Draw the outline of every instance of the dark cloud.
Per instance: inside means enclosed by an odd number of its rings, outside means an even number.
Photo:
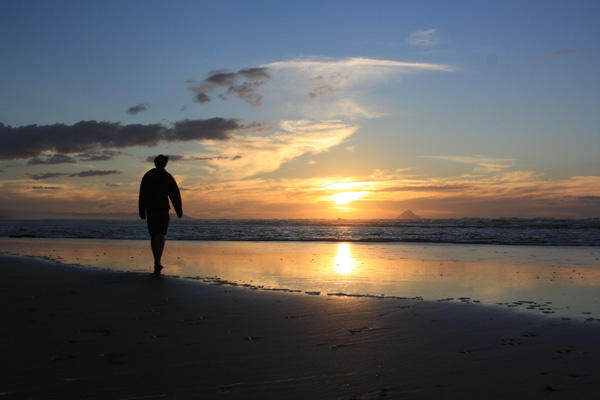
[[[224,100],[231,96],[236,97],[254,106],[258,106],[262,105],[262,96],[256,90],[266,82],[270,77],[266,68],[255,68],[241,69],[236,72],[232,72],[225,70],[214,71],[203,81],[198,85],[187,88],[195,94],[194,99],[201,104],[211,101],[209,94],[214,91],[223,88],[227,88],[224,92],[219,94],[218,97]]]
[[[54,164],[70,163],[74,163],[78,162],[74,158],[64,154],[55,154],[47,156],[42,158],[38,157],[35,157],[29,160],[27,164],[30,165]]]
[[[572,55],[582,53],[582,50],[573,48],[568,48],[570,49],[563,49],[555,51],[551,53],[550,52],[550,56],[556,57]]]
[[[203,92],[197,92],[194,98],[197,102],[202,103],[210,102],[210,98]]]
[[[579,196],[578,195],[577,200],[585,202],[589,202],[600,203],[600,196],[590,195],[586,195],[588,196]]]
[[[242,69],[238,71],[238,75],[250,80],[270,79],[270,75],[267,72],[267,68],[257,67],[252,67],[254,68],[250,68]]]
[[[205,120],[185,120],[176,122],[174,128],[167,131],[164,138],[168,141],[185,141],[202,139],[223,140],[229,139],[231,131],[244,128],[236,119],[213,118]]]
[[[149,104],[140,103],[140,104],[135,105],[128,108],[127,113],[131,115],[133,115],[137,114],[141,112],[147,111],[149,108]]]
[[[169,159],[169,162],[174,161],[172,162],[179,161],[200,161],[221,160],[225,160],[229,159],[232,160],[236,160],[242,158],[241,154],[232,157],[224,156],[193,156],[187,157],[180,155],[168,155]],[[151,155],[146,158],[146,162],[153,162],[156,155]]]
[[[173,162],[180,161],[184,159],[184,156],[178,155],[164,155],[168,157],[168,161],[171,162]],[[154,162],[154,159],[158,156],[156,155],[150,155],[152,156],[148,156],[146,159],[147,162]]]
[[[121,152],[109,150],[105,150],[101,152],[87,153],[76,154],[80,161],[86,162],[103,161],[111,160],[117,155]]]
[[[202,156],[190,157],[189,160],[201,161],[220,160],[236,160],[242,158],[242,156],[241,155],[237,155],[232,157],[224,156]]]
[[[328,85],[324,85],[316,88],[310,92],[309,93],[309,97],[313,99],[320,97],[327,96],[335,92],[335,90],[332,86]]]
[[[53,178],[68,176],[70,174],[64,173],[60,173],[56,172],[58,173],[51,173],[33,174],[29,174],[30,177],[35,180],[43,180]]]
[[[12,159],[36,157],[44,152],[49,151],[65,154],[72,153],[94,153],[103,148],[121,148],[135,146],[154,146],[160,141],[167,141],[171,142],[210,139],[215,140],[228,140],[232,131],[249,128],[255,125],[244,126],[236,119],[213,118],[204,120],[186,120],[178,121],[171,127],[160,124],[133,124],[123,125],[117,122],[80,121],[72,125],[63,124],[43,125],[32,125],[13,127],[0,123],[0,159]]]
[[[86,177],[99,176],[103,176],[122,173],[120,172],[122,171],[112,170],[85,170],[87,171],[82,171],[77,173],[69,174],[70,177]]]
[[[55,186],[31,186],[30,189],[37,190],[59,190],[62,188]]]
[[[245,82],[239,85],[233,85],[228,88],[227,93],[228,96],[234,96],[240,99],[245,101],[254,106],[258,106],[262,105],[262,96],[255,92],[256,88],[262,85],[262,82]]]
[[[106,183],[106,186],[111,187],[119,187],[120,185],[121,184],[113,183]]]
[[[32,179],[37,180],[41,180],[62,177],[85,177],[102,176],[116,174],[121,173],[121,171],[113,170],[88,170],[75,173],[70,173],[56,172],[37,174],[28,174]]]

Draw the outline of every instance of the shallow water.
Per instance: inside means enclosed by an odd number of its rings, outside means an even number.
[[[306,292],[319,292],[322,296],[335,294],[422,298],[426,300],[473,302],[568,318],[589,319],[591,323],[600,323],[600,247],[551,247],[441,244],[371,243],[285,242],[168,241],[163,259],[166,275],[203,280],[209,283],[243,285],[261,289],[282,289]],[[40,257],[64,263],[126,271],[151,272],[152,258],[148,241],[131,240],[47,239],[0,239],[0,252],[4,254]]]

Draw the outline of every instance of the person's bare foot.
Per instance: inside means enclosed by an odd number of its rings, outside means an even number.
[[[159,274],[160,276],[161,271],[163,268],[163,266],[161,265],[155,265],[154,268],[154,275],[158,276]]]

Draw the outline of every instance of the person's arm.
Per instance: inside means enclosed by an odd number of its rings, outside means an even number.
[[[171,203],[173,203],[173,208],[175,209],[175,213],[180,219],[183,215],[183,209],[181,206],[181,193],[179,193],[179,187],[177,186],[177,182],[175,182],[175,178],[172,177],[174,176],[170,176],[171,180],[171,190],[169,190],[169,198],[171,199]]]
[[[146,195],[145,190],[146,192],[145,183],[145,175],[141,182],[139,195],[138,206],[139,215],[141,219],[145,219],[146,217],[145,199]]]
[[[180,192],[177,184],[174,178],[171,175],[171,187],[169,193],[169,198],[170,198],[176,213],[179,218],[181,218],[183,214],[182,209],[182,202]]]

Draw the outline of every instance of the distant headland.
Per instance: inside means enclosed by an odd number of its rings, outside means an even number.
[[[418,219],[422,219],[422,217],[417,215],[412,211],[409,209],[407,209],[401,214],[397,217],[396,218],[396,219],[413,220]]]

